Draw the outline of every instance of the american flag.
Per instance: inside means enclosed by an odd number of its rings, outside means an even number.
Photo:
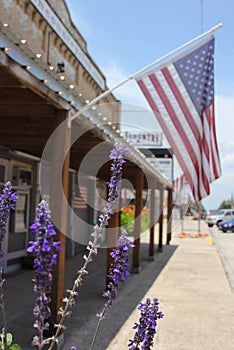
[[[173,191],[174,191],[178,193],[180,193],[183,189],[185,182],[186,181],[185,178],[184,174],[181,175],[177,177],[177,178],[173,180]]]
[[[76,210],[85,210],[87,207],[87,187],[85,186],[76,186],[75,189],[75,195],[73,199],[73,208]]]
[[[137,78],[138,84],[155,114],[161,127],[167,138],[190,186],[195,200],[198,201],[210,193],[210,183],[221,176],[221,170],[217,143],[214,110],[214,38],[212,37],[202,42],[161,66]]]

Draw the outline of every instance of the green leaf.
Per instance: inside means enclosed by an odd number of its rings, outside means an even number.
[[[6,337],[7,335],[7,347],[11,346],[13,339],[13,337],[11,333],[7,333]]]
[[[10,346],[9,350],[22,350],[22,349],[18,344],[14,344]]]

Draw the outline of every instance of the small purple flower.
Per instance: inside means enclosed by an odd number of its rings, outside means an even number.
[[[130,247],[134,247],[134,245],[131,241],[127,239],[127,232],[124,230],[118,240],[118,245],[117,249],[113,249],[110,254],[114,261],[112,265],[108,276],[109,280],[107,291],[103,294],[108,300],[109,305],[111,305],[111,301],[117,297],[118,287],[120,283],[126,282],[129,276],[128,250]]]
[[[12,192],[12,187],[10,182],[7,182],[4,186],[2,194],[0,196],[0,248],[2,245],[2,243],[4,239],[6,232],[7,221],[8,221],[10,214],[10,209],[15,210],[15,203],[17,199],[17,196],[15,192]],[[2,248],[0,250],[0,260],[2,260],[4,254]]]
[[[99,224],[100,226],[104,225],[106,226],[108,225],[108,221],[110,217],[113,213],[116,206],[117,200],[119,196],[121,190],[122,182],[122,169],[123,165],[126,161],[125,162],[124,156],[126,153],[130,153],[126,146],[121,146],[117,143],[115,143],[114,147],[111,151],[109,157],[112,161],[111,166],[112,175],[110,179],[108,187],[109,187],[108,197],[107,202],[102,215],[101,214],[99,220]]]
[[[135,323],[133,329],[137,330],[134,336],[133,340],[129,340],[129,345],[128,343],[129,350],[140,350],[140,345],[142,342],[141,350],[150,350],[153,345],[153,339],[156,333],[157,319],[163,318],[164,314],[160,311],[158,311],[158,304],[159,306],[158,298],[154,298],[152,302],[148,297],[145,302],[140,304],[138,308],[141,312],[141,317],[140,315],[139,323]]]
[[[121,146],[117,143],[116,143],[110,153],[109,157],[112,161],[112,162],[111,166],[112,176],[109,183],[109,189],[108,202],[116,201],[117,196],[118,198],[119,192],[120,187],[121,189],[122,181],[122,167],[125,162],[126,162],[123,155],[129,152],[129,151],[126,146]]]
[[[52,278],[52,268],[56,261],[57,255],[54,250],[61,251],[60,242],[53,242],[53,237],[55,233],[53,226],[50,220],[50,212],[47,204],[45,201],[41,201],[37,208],[37,216],[31,228],[31,233],[36,236],[34,241],[29,242],[30,245],[27,251],[34,254],[34,266],[35,270],[34,287],[34,291],[40,295],[37,298],[33,312],[35,319],[34,327],[38,329],[39,337],[34,337],[33,346],[36,346],[40,349],[42,349],[44,340],[43,339],[43,331],[48,329],[49,325],[45,321],[50,317],[51,311],[49,307],[50,299],[47,295],[51,292]]]
[[[6,233],[6,228],[10,215],[10,209],[14,210],[15,208],[15,203],[17,199],[17,196],[15,192],[12,192],[12,187],[10,182],[7,182],[4,186],[2,193],[0,196],[0,305],[2,313],[3,319],[3,324],[2,329],[5,329],[6,334],[7,332],[7,328],[6,313],[4,303],[3,287],[4,283],[3,272],[3,261],[4,253],[2,248],[2,244]]]

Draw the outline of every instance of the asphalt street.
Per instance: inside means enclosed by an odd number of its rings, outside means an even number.
[[[224,233],[215,226],[211,227],[213,228],[209,228],[210,234],[213,239],[218,251],[220,257],[222,261],[224,269],[227,275],[230,286],[234,294],[234,233],[228,232],[230,233]]]

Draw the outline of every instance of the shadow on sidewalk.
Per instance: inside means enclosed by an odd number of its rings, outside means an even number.
[[[100,330],[96,340],[94,350],[101,350],[108,349],[108,344],[110,343],[121,327],[141,300],[145,295],[164,267],[170,259],[178,246],[163,246],[163,252],[157,252],[157,246],[155,246],[155,258],[153,262],[148,259],[148,244],[141,243],[141,270],[139,274],[131,274],[128,281],[120,288],[118,298],[113,301],[112,309],[107,312],[106,319],[102,321]],[[97,319],[96,314],[100,313],[106,300],[102,298],[102,293],[105,287],[105,280],[103,277],[105,274],[105,252],[101,252],[90,268],[90,272],[80,290],[77,303],[74,307],[72,317],[66,323],[67,328],[64,334],[65,336],[64,350],[68,350],[71,346],[75,346],[80,350],[88,349],[97,324]],[[155,296],[157,296],[157,291],[155,291]]]
[[[178,246],[163,246],[163,252],[157,252],[157,244],[155,247],[155,257],[154,261],[149,261],[148,256],[148,244],[141,243],[141,270],[139,274],[131,274],[128,281],[120,288],[118,297],[113,303],[112,310],[108,311],[106,318],[103,322],[96,341],[95,350],[101,350],[108,349],[108,345],[123,324],[147,292],[175,251]],[[102,296],[102,293],[105,288],[106,258],[106,251],[101,248],[98,254],[89,266],[89,274],[84,278],[83,285],[80,287],[76,305],[74,305],[72,312],[72,317],[65,322],[66,330],[64,334],[65,337],[64,350],[68,350],[73,345],[80,349],[78,350],[87,349],[91,341],[97,322],[96,314],[102,310],[105,300]],[[31,344],[31,339],[36,332],[33,328],[33,319],[32,312],[34,305],[36,296],[33,292],[32,278],[34,272],[31,270],[24,270],[13,276],[8,276],[4,285],[5,303],[7,312],[8,326],[8,331],[12,333],[16,342],[25,350],[32,349]],[[65,290],[71,288],[78,269],[82,266],[83,262],[82,254],[66,259],[65,282]]]

